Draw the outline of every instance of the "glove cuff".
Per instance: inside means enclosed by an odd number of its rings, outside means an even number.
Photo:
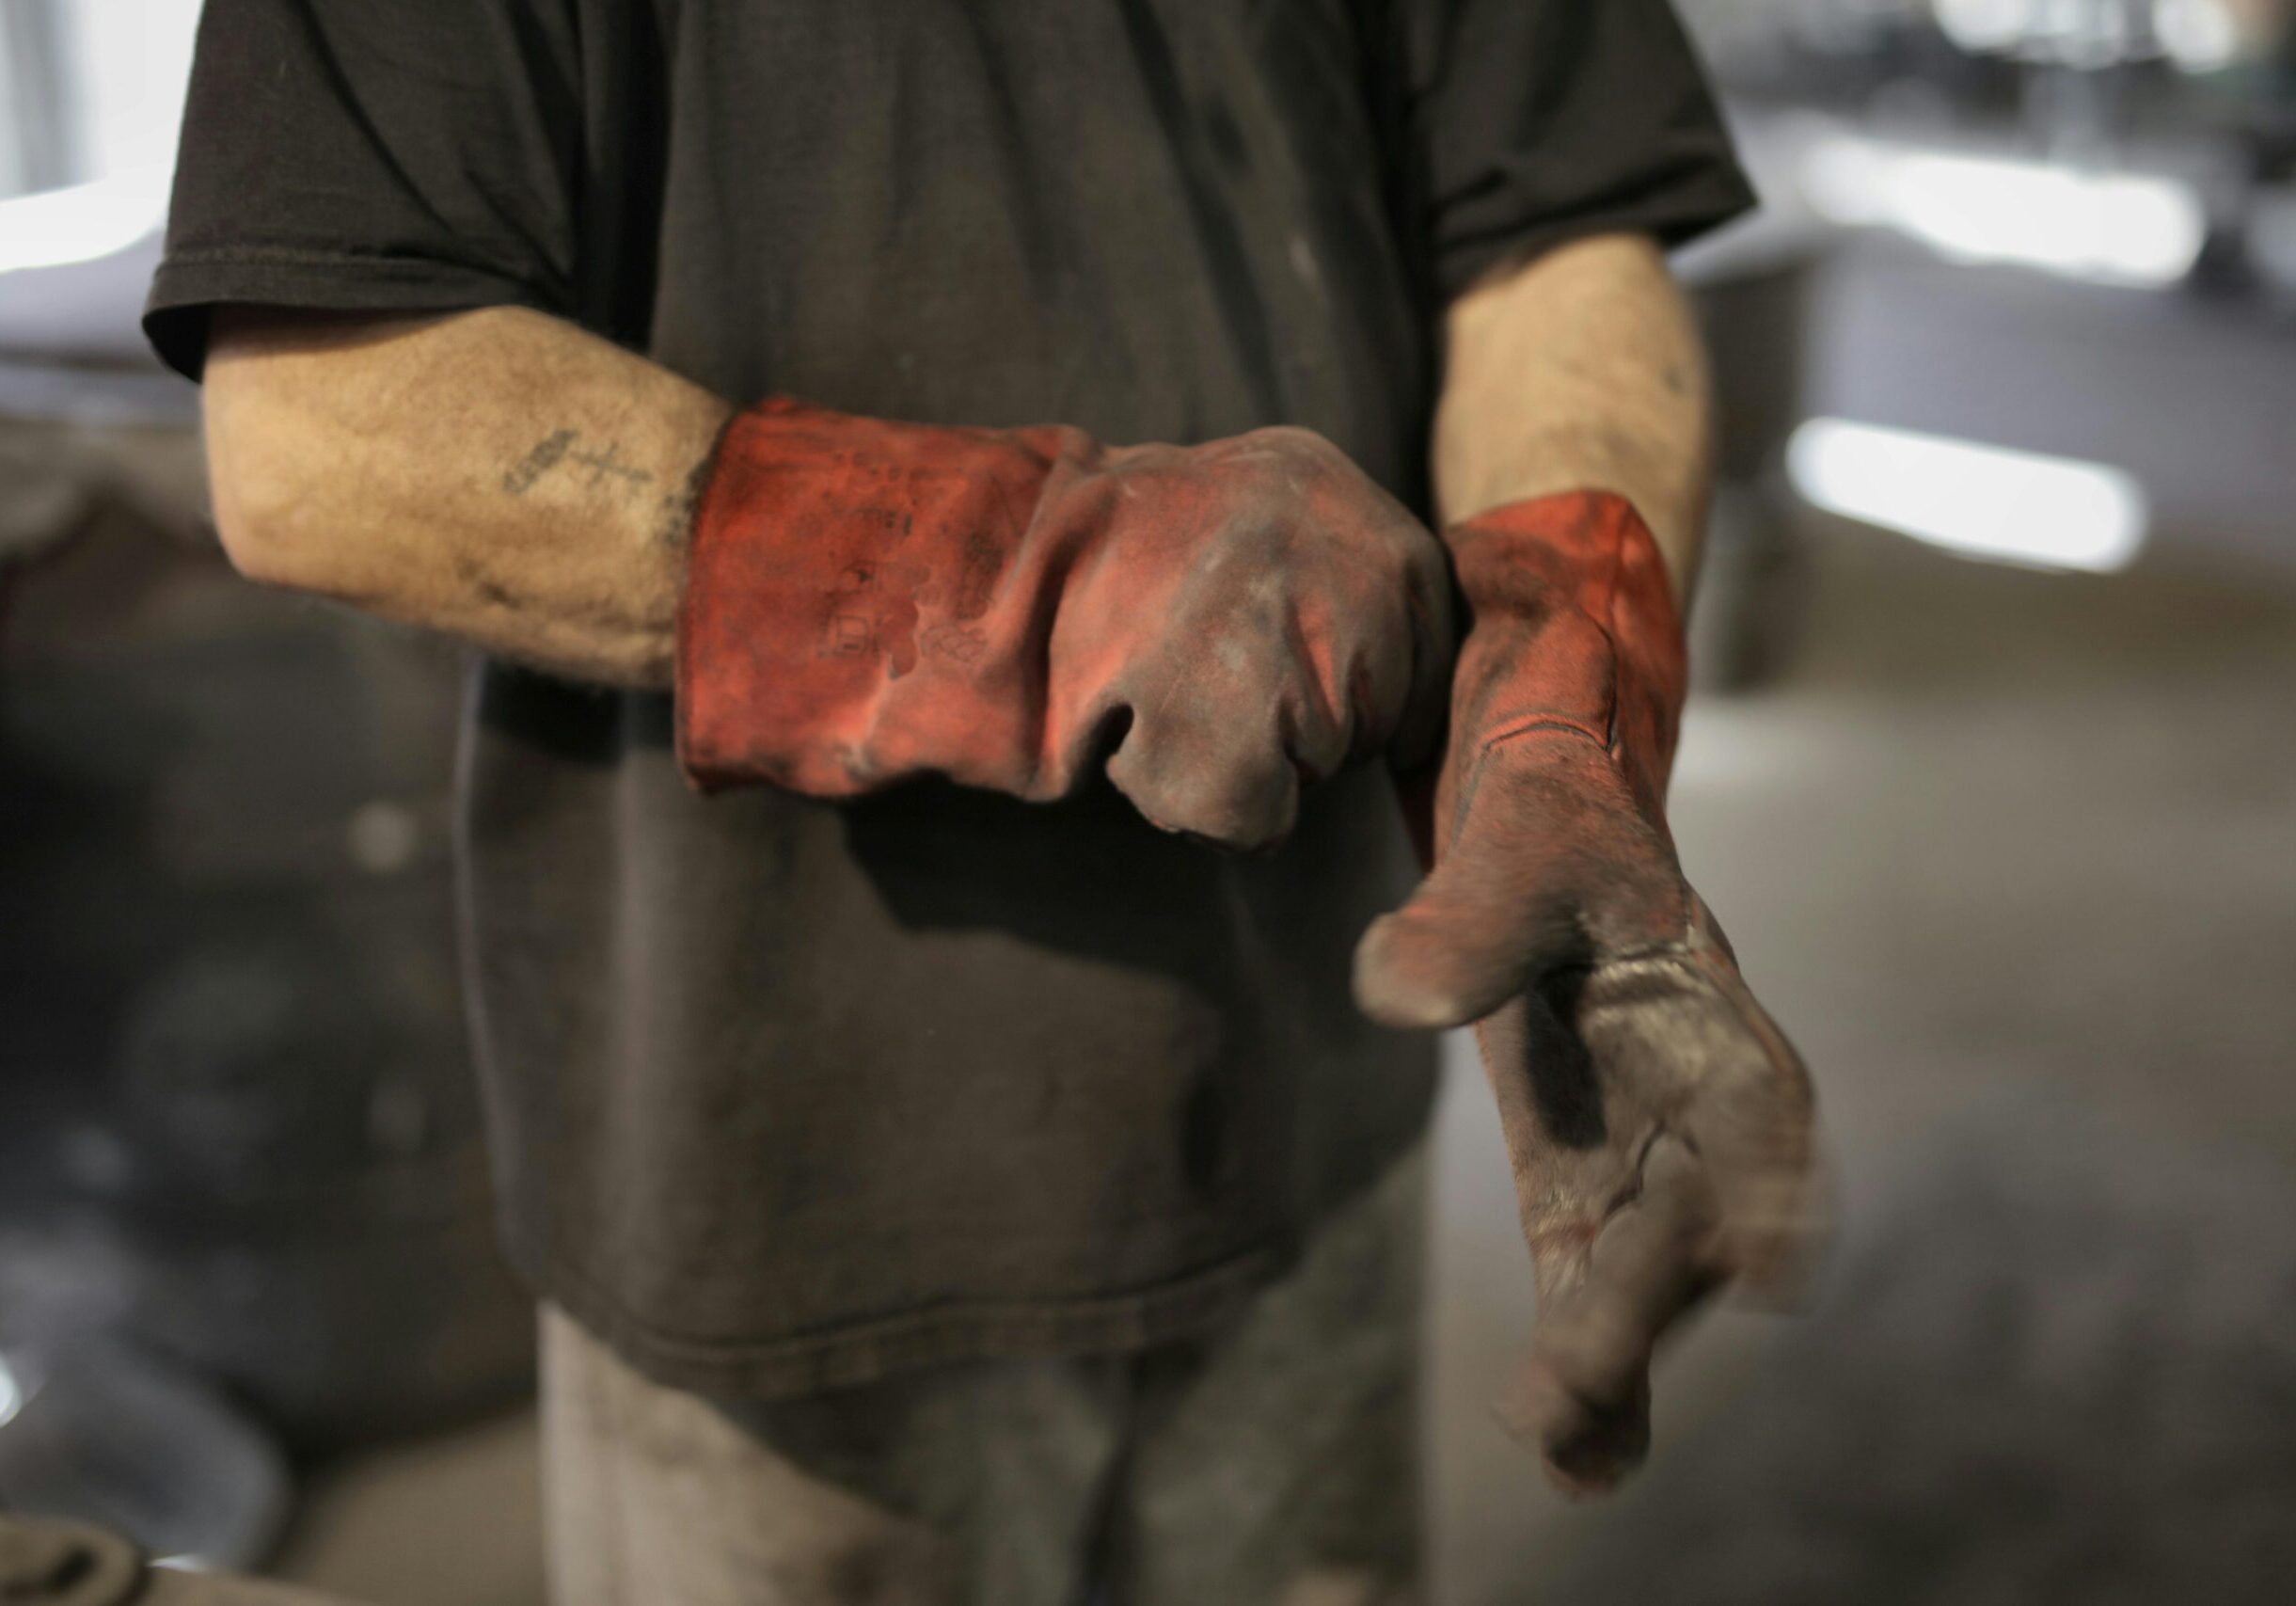
[[[1645,521],[1625,498],[1605,491],[1580,491],[1504,504],[1454,526],[1445,533],[1471,623],[1461,655],[1453,703],[1454,735],[1483,746],[1540,726],[1575,728],[1609,750],[1655,810],[1662,798],[1672,758],[1687,678],[1684,632],[1662,555]]]
[[[887,422],[776,398],[736,415],[720,437],[696,508],[680,602],[675,649],[676,755],[688,779],[705,791],[760,780],[815,796],[847,797],[925,770],[952,770],[945,754],[920,739],[921,715],[967,732],[969,750],[994,765],[1035,745],[1003,709],[1014,700],[981,695],[976,682],[996,671],[991,644],[975,625],[1020,545],[1055,460],[1090,446],[1069,429],[990,431]]]

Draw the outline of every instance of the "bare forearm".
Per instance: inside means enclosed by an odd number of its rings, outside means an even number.
[[[1702,344],[1686,302],[1654,244],[1637,236],[1604,236],[1568,245],[1484,282],[1455,302],[1448,325],[1448,368],[1433,448],[1435,485],[1444,521],[1454,522],[1505,502],[1572,490],[1602,489],[1626,497],[1641,514],[1664,552],[1678,599],[1688,595],[1703,528],[1711,462],[1712,404]]]
[[[247,310],[219,312],[206,375],[205,418],[218,526],[236,563],[254,579],[330,597],[578,677],[655,688],[668,685],[686,525],[727,405],[668,371],[558,320],[520,309],[496,309],[435,318],[352,320]]]

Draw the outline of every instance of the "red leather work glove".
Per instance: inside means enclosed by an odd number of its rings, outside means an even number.
[[[1407,906],[1373,924],[1358,951],[1357,995],[1370,1015],[1397,1026],[1447,1027],[1473,1022],[1502,1121],[1540,1297],[1532,1349],[1500,1406],[1510,1428],[1537,1444],[1563,1487],[1585,1492],[1612,1485],[1641,1459],[1648,1442],[1648,1366],[1656,1340],[1707,1293],[1731,1280],[1774,1281],[1797,1264],[1812,1216],[1813,1097],[1801,1062],[1746,987],[1719,929],[1680,873],[1661,807],[1686,682],[1683,639],[1659,551],[1638,514],[1615,495],[1574,494],[1503,506],[1457,527],[1448,536],[1470,614],[1454,681],[1450,732],[1433,803],[1434,868]]]
[[[762,780],[815,796],[843,798],[926,772],[1037,801],[1069,793],[1105,753],[1108,776],[1154,824],[1240,849],[1274,843],[1292,827],[1300,787],[1375,751],[1428,751],[1439,730],[1452,644],[1447,559],[1438,539],[1322,437],[1299,429],[1269,429],[1201,446],[1107,448],[1065,426],[993,431],[891,423],[775,400],[736,418],[720,446],[697,512],[679,622],[676,676],[679,755],[689,776],[705,788]]]

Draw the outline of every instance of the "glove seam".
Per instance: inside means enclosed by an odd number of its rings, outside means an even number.
[[[1681,897],[1686,917],[1686,928],[1683,935],[1608,953],[1585,964],[1583,968],[1590,974],[1615,966],[1656,961],[1696,962],[1699,950],[1696,935],[1688,919],[1691,894],[1686,881],[1682,888]]]
[[[1499,747],[1520,737],[1541,730],[1552,730],[1576,736],[1608,753],[1610,744],[1585,722],[1565,715],[1540,714],[1524,717],[1502,726],[1483,739],[1476,754],[1479,761]]]

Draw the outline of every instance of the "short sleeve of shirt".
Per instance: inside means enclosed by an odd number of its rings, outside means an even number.
[[[208,309],[231,301],[315,310],[412,311],[514,304],[565,313],[575,302],[577,191],[583,143],[575,0],[207,0],[198,34],[165,252],[146,306],[145,331],[165,361],[196,379],[204,362]]]
[[[1644,232],[1672,247],[1745,212],[1755,202],[1697,56],[1668,0],[1401,0],[1412,85],[1409,121],[1421,184],[1433,277],[1445,296],[1454,295],[1500,261],[1599,231]]]

